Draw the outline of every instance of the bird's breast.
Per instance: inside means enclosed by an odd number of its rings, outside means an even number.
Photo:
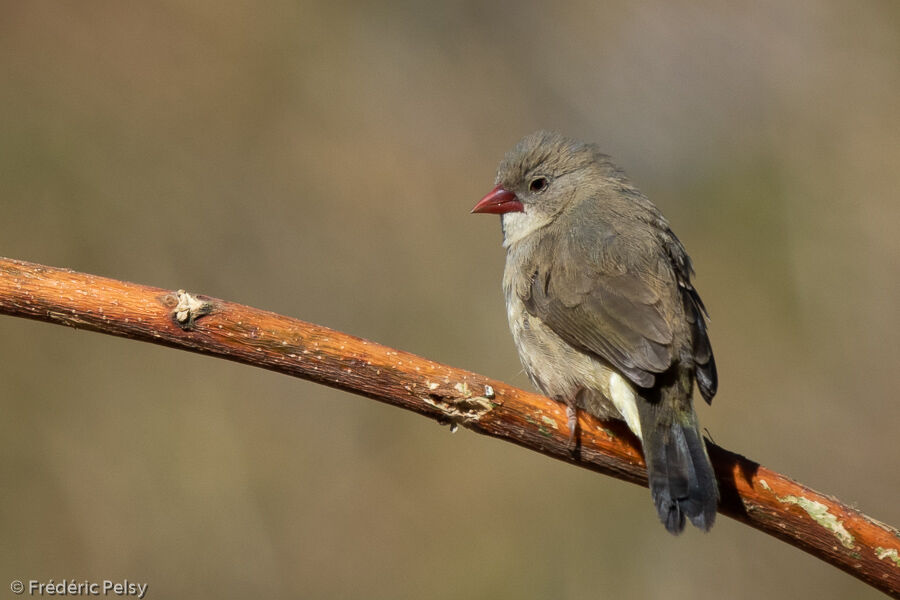
[[[503,284],[509,325],[519,357],[526,372],[536,387],[549,397],[559,400],[575,399],[580,407],[596,417],[623,419],[637,435],[641,435],[636,406],[636,396],[633,388],[628,381],[600,360],[571,346],[540,319],[528,312],[517,290],[522,289],[523,279],[529,278],[527,265],[523,265],[513,256],[508,255]]]

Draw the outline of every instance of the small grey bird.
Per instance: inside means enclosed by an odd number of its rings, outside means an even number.
[[[507,255],[503,281],[509,323],[521,361],[533,382],[545,395],[567,405],[571,443],[575,448],[578,408],[602,419],[621,418],[642,441],[653,502],[667,530],[676,534],[683,530],[686,516],[696,527],[706,531],[714,524],[719,492],[691,400],[694,381],[705,401],[710,402],[717,389],[717,374],[706,326],[707,312],[690,280],[693,270],[689,256],[661,213],[597,147],[543,131],[525,137],[503,159],[497,172],[496,187],[473,208],[474,213],[500,214]]]

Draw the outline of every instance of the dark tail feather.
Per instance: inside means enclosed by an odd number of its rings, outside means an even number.
[[[704,531],[709,530],[714,523],[718,501],[718,491],[714,473],[712,469],[690,400],[671,396],[679,385],[675,384],[660,390],[659,402],[639,402],[639,409],[645,458],[648,468],[651,495],[661,520],[669,532],[677,534],[684,530],[686,516],[694,526]]]

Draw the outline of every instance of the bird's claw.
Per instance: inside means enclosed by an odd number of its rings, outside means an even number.
[[[577,409],[574,405],[567,403],[566,406],[567,422],[569,430],[568,445],[569,452],[574,456],[578,456],[579,445]]]

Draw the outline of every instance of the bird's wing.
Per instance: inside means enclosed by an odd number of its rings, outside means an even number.
[[[656,375],[669,369],[678,355],[676,335],[670,320],[674,318],[693,320],[692,327],[706,340],[701,304],[687,315],[680,309],[688,307],[678,271],[661,237],[649,234],[628,242],[611,230],[600,232],[577,228],[562,234],[532,270],[528,285],[521,288],[519,293],[528,312],[540,319],[570,345],[602,358],[640,387],[648,388],[654,385]],[[701,354],[709,347],[708,341],[694,345]],[[685,276],[689,277],[690,263],[684,253]]]
[[[718,382],[716,365],[707,330],[708,313],[698,293],[691,283],[693,269],[691,261],[680,241],[665,224],[662,238],[664,246],[676,279],[685,318],[689,326],[689,333],[691,340],[691,357],[695,367],[694,371],[697,384],[704,399],[709,404],[716,393]]]
[[[691,284],[689,279],[690,263],[687,264],[688,271],[684,273],[677,271],[686,317],[690,325],[692,340],[692,353],[695,366],[695,375],[698,387],[706,402],[710,403],[716,393],[718,382],[716,365],[707,330],[707,323],[708,315],[705,307],[698,294]]]

